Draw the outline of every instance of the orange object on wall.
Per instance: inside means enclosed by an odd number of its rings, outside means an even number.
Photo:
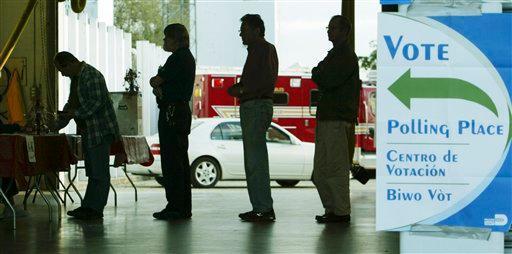
[[[9,114],[9,123],[13,125],[15,123],[21,125],[19,126],[24,126],[25,124],[23,98],[21,94],[20,85],[20,79],[18,71],[14,70],[9,83],[9,87],[7,93],[7,107]]]

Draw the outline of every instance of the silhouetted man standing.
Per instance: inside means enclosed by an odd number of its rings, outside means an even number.
[[[251,222],[264,221],[274,221],[275,217],[271,195],[268,154],[266,143],[266,132],[271,123],[273,112],[273,94],[278,72],[278,59],[275,47],[264,39],[265,31],[264,23],[259,15],[247,14],[241,18],[240,36],[244,45],[248,46],[248,55],[244,66],[240,83],[236,84],[228,89],[228,94],[240,98],[240,111],[241,125],[243,137],[244,163],[249,195],[253,210],[239,215],[242,220]]]
[[[316,117],[317,121],[315,143],[314,168],[312,179],[319,193],[325,211],[323,215],[316,216],[316,221],[320,223],[337,222],[349,222],[351,210],[350,201],[349,176],[353,153],[355,124],[358,111],[358,103],[360,87],[358,59],[348,40],[348,36],[351,29],[350,21],[346,18],[338,15],[331,18],[327,30],[329,41],[333,42],[333,47],[325,58],[312,71],[312,78],[319,88],[320,96]]]

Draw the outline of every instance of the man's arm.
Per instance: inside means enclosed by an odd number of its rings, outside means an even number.
[[[335,56],[330,59],[312,70],[312,78],[319,87],[325,91],[335,89],[343,85],[348,78],[353,74],[358,65],[353,57],[341,56]]]

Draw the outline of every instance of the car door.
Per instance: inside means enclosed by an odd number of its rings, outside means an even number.
[[[223,122],[217,125],[213,130],[211,136],[212,142],[219,155],[218,159],[221,164],[223,173],[223,179],[236,179],[234,178],[242,179],[245,177],[243,153],[242,132],[241,127],[239,122],[233,122]]]
[[[267,131],[266,135],[269,158],[269,166],[271,179],[299,179],[303,177],[304,163],[304,152],[301,145],[292,143],[290,136],[286,133],[273,126],[271,126]]]

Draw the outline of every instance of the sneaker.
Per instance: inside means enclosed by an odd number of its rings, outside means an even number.
[[[323,215],[317,215],[315,218],[318,223],[346,223],[350,222],[350,215],[336,215],[333,213],[327,213]]]
[[[239,218],[243,221],[248,222],[274,222],[276,218],[275,219],[275,214],[273,209],[267,212],[257,212],[251,211],[244,213],[239,214]]]
[[[103,213],[90,208],[85,207],[81,207],[81,209],[79,208],[68,212],[68,215],[72,216],[77,219],[84,220],[92,220],[99,219],[103,218]]]

